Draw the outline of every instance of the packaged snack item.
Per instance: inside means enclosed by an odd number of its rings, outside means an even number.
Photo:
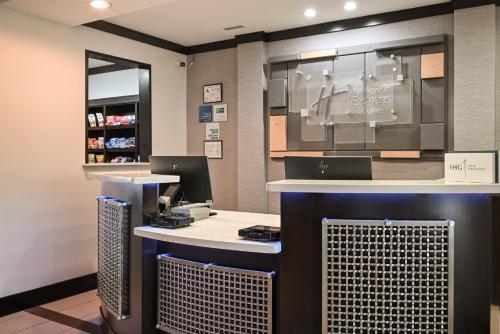
[[[104,141],[104,137],[99,137],[98,140],[98,147],[99,149],[103,149],[105,144]]]
[[[88,116],[89,126],[92,127],[96,127],[96,118],[94,114],[89,114]]]
[[[97,121],[99,127],[103,127],[105,125],[104,118],[102,113],[96,113]]]
[[[106,119],[106,125],[114,125],[115,121],[115,116],[107,116]]]
[[[89,138],[88,139],[88,148],[91,149],[98,149],[99,147],[99,143],[97,138],[91,138],[93,137]]]
[[[97,163],[103,163],[104,161],[104,155],[100,154],[98,155],[96,155],[96,159]]]
[[[88,154],[88,162],[91,163],[96,163],[96,159],[94,154]]]

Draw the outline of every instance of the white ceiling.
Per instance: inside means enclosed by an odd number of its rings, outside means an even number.
[[[259,31],[269,32],[337,20],[448,2],[448,0],[356,0],[359,9],[347,13],[343,8],[344,0],[139,0],[112,0],[113,5],[110,10],[97,11],[90,8],[87,0],[9,0],[2,6],[70,25],[76,25],[100,19],[187,46],[233,38],[237,34],[241,34]],[[304,9],[314,7],[319,15],[313,18],[307,18],[303,15]],[[242,29],[226,31],[222,28],[237,25],[245,25]]]
[[[98,20],[103,20],[115,16],[170,2],[176,0],[112,0],[112,6],[110,9],[102,10],[95,9],[89,6],[90,0],[8,0],[0,4],[0,6],[26,13],[31,15],[40,17],[71,26],[75,26]]]

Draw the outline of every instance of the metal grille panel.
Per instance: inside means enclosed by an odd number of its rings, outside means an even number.
[[[103,304],[107,310],[119,319],[124,319],[128,315],[129,273],[128,267],[129,251],[129,204],[109,197],[101,196],[97,198],[98,202],[98,270],[97,274],[98,286],[98,294]]]
[[[266,334],[272,333],[272,291],[273,273],[246,270],[210,265],[173,258],[165,255],[161,255],[158,262],[159,282],[158,313],[159,328],[170,333],[179,334],[205,334],[209,333],[224,334],[238,334],[243,333]]]
[[[453,333],[453,222],[443,221],[377,221],[325,220],[323,222],[323,333],[333,334],[380,333],[431,333],[444,334]]]

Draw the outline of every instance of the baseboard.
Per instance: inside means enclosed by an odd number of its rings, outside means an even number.
[[[93,273],[81,277],[75,278],[43,287],[0,298],[0,317],[21,311],[30,308],[41,305],[91,290],[96,289],[97,285],[97,273]]]

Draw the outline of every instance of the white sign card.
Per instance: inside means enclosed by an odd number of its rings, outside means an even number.
[[[448,182],[483,183],[490,184],[496,182],[496,171],[495,166],[496,164],[495,153],[474,153],[445,153],[445,181]]]
[[[218,123],[206,123],[206,140],[219,140],[220,138],[220,124]]]
[[[213,105],[213,122],[223,122],[227,121],[227,104],[216,104],[218,105]]]
[[[203,86],[203,103],[213,103],[222,102],[222,84],[210,84],[212,85],[207,85]]]
[[[212,159],[221,159],[223,158],[222,145],[222,141],[205,141],[204,144],[204,153],[207,158]]]

